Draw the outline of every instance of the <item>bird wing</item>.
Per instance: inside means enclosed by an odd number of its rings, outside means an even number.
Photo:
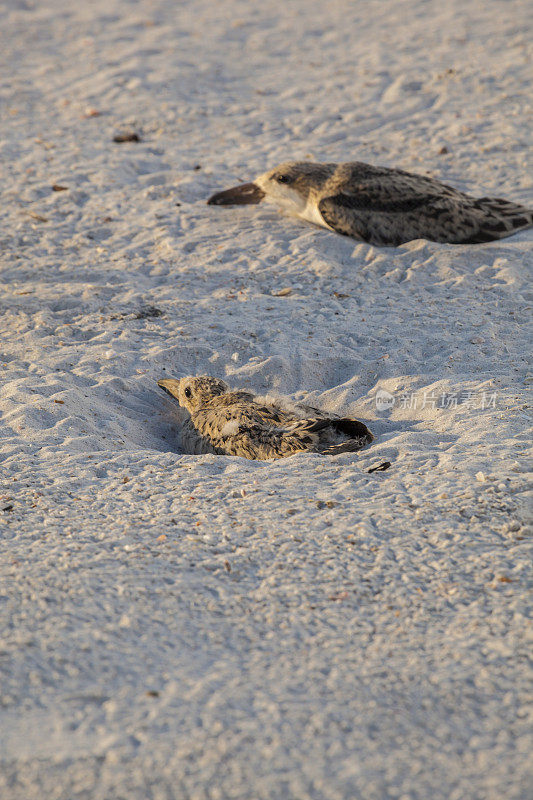
[[[277,421],[260,414],[252,407],[233,414],[227,423],[205,426],[204,430],[216,452],[253,459],[265,460],[282,458],[298,452],[314,450],[319,442],[320,432],[331,424],[331,420],[317,419],[292,420],[287,424],[281,424]]]
[[[318,209],[327,225],[338,233],[349,236],[380,246],[395,246],[419,238],[451,243],[479,243],[499,239],[531,224],[531,212],[519,205],[497,199],[471,197],[432,178],[385,168],[375,168],[355,164],[344,165],[334,184],[335,192],[322,198],[318,204]]]
[[[237,455],[258,459],[276,459],[289,456],[298,452],[314,451],[319,443],[320,433],[323,429],[330,425],[330,421],[321,419],[306,419],[295,422],[283,428],[266,424],[255,424],[243,426],[232,439],[231,444],[232,451]]]
[[[283,458],[301,452],[315,452],[329,455],[358,450],[373,440],[372,434],[364,424],[352,419],[309,418],[299,420],[284,428],[261,424],[246,425],[239,429],[225,444],[228,453],[254,459],[266,460]]]
[[[361,173],[355,168],[345,174],[337,184],[337,192],[320,200],[318,208],[325,222],[338,233],[354,237],[373,244],[395,246],[409,240],[423,236],[424,225],[420,225],[421,219],[425,222],[428,215],[434,222],[437,216],[436,206],[449,205],[462,199],[464,195],[430,178],[409,174],[399,170],[377,168]]]
[[[409,225],[405,215],[421,214],[434,198],[422,197],[399,201],[389,200],[378,203],[371,193],[355,195],[341,193],[334,196],[323,198],[318,205],[318,209],[327,225],[338,233],[378,245],[395,246],[416,238],[432,238],[419,231],[420,225]]]

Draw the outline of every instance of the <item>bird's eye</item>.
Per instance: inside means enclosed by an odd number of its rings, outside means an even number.
[[[276,182],[284,184],[288,184],[292,182],[292,178],[288,175],[284,174],[280,174],[276,176]]]
[[[184,391],[185,397],[190,398],[192,395],[191,389],[188,387],[186,387]]]

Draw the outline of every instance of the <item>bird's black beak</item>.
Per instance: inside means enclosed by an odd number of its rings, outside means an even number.
[[[211,205],[233,205],[258,204],[265,195],[265,192],[253,182],[243,184],[215,194],[208,199],[207,203]]]

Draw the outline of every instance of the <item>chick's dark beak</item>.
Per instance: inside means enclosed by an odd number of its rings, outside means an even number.
[[[258,204],[265,195],[264,191],[253,182],[243,184],[215,194],[208,199],[207,203],[211,205],[233,205]]]
[[[157,382],[159,387],[163,389],[166,393],[177,399],[179,390],[179,380],[173,379],[165,379]]]

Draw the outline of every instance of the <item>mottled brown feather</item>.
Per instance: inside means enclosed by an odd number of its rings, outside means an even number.
[[[184,452],[193,454],[210,453],[239,456],[250,459],[266,460],[283,458],[299,452],[313,452],[331,455],[339,452],[356,451],[373,440],[372,434],[364,424],[355,419],[341,418],[310,407],[285,404],[276,400],[265,400],[245,391],[230,391],[222,381],[206,376],[179,379],[165,379],[158,384],[178,400],[190,414],[181,429],[181,442]]]

